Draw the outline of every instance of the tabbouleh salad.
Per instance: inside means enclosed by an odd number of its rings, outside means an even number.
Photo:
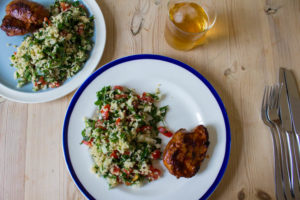
[[[158,179],[161,174],[160,170],[153,167],[152,162],[154,160],[160,159],[161,155],[161,140],[158,136],[160,132],[169,137],[173,135],[163,126],[157,127],[158,123],[163,122],[168,108],[167,106],[161,107],[155,106],[155,103],[159,102],[160,98],[159,89],[155,94],[145,92],[140,96],[136,93],[134,89],[130,89],[120,86],[106,86],[97,92],[98,99],[95,103],[98,108],[98,115],[92,119],[85,118],[85,128],[82,132],[83,139],[82,143],[88,146],[94,163],[92,171],[106,179],[110,187],[114,187],[119,184],[134,185],[140,186],[144,180],[152,181]]]
[[[94,17],[89,17],[85,7],[77,1],[72,2],[64,0],[56,0],[50,9],[50,18],[44,18],[43,27],[39,29],[31,35],[27,36],[17,50],[11,57],[12,66],[16,68],[15,77],[18,81],[18,88],[30,82],[33,82],[33,90],[45,89],[49,87],[54,88],[60,86],[66,79],[71,77],[77,73],[82,67],[85,62],[88,58],[90,50],[92,49],[93,43],[91,39],[94,33]]]

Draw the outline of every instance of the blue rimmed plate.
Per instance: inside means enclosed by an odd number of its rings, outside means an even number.
[[[80,190],[88,199],[101,199],[106,200],[115,199],[130,200],[152,199],[160,200],[171,199],[175,200],[188,199],[206,199],[214,190],[220,181],[225,171],[229,159],[230,145],[231,140],[229,123],[225,108],[218,94],[209,82],[200,74],[196,70],[181,62],[167,57],[156,55],[135,55],[122,58],[109,63],[102,67],[90,76],[82,85],[75,94],[69,106],[65,119],[63,130],[63,147],[66,164],[73,179]],[[79,143],[82,141],[81,131],[84,127],[83,118],[92,116],[96,108],[94,104],[97,98],[95,93],[103,87],[109,85],[122,85],[131,88],[135,88],[138,93],[145,91],[153,93],[158,86],[163,96],[162,105],[169,105],[169,110],[166,119],[167,126],[175,131],[182,127],[190,130],[199,124],[203,124],[208,128],[210,140],[210,145],[208,151],[209,159],[205,159],[198,173],[192,178],[182,178],[178,179],[170,174],[163,166],[162,162],[160,163],[163,169],[163,176],[159,179],[143,186],[139,188],[135,188],[124,186],[119,186],[110,190],[104,178],[100,178],[91,172],[92,161],[86,146]],[[165,146],[170,139],[162,136],[163,146]]]
[[[50,101],[64,96],[71,92],[81,85],[86,78],[90,75],[97,66],[102,56],[104,50],[106,39],[106,27],[103,15],[98,5],[95,0],[81,0],[80,2],[88,9],[89,13],[95,17],[95,31],[93,39],[94,45],[89,58],[81,70],[73,77],[69,79],[60,87],[52,89],[41,90],[37,92],[32,92],[32,84],[30,83],[21,88],[17,88],[17,80],[14,79],[14,68],[10,66],[11,63],[9,58],[16,50],[13,45],[19,46],[23,40],[24,36],[18,36],[8,37],[4,31],[0,30],[0,96],[2,96],[13,101],[28,103],[38,103]],[[12,0],[0,0],[0,16],[1,22],[5,15],[5,6]],[[51,4],[54,4],[55,0],[41,0],[37,2],[49,8]]]

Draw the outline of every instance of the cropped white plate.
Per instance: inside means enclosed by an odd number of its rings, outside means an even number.
[[[102,67],[90,76],[77,91],[72,100],[69,106],[65,119],[63,131],[63,147],[66,162],[71,175],[78,187],[85,196],[90,199],[95,199],[108,200],[112,199],[133,200],[159,200],[206,199],[214,190],[224,174],[228,161],[230,149],[230,130],[227,115],[223,104],[217,93],[205,78],[192,68],[174,59],[156,55],[135,55],[116,60]],[[81,132],[84,128],[83,117],[92,117],[96,107],[94,104],[97,98],[95,93],[103,87],[108,85],[122,85],[131,88],[135,88],[138,93],[142,93],[144,91],[153,93],[158,86],[164,97],[161,102],[161,106],[165,105],[169,105],[169,110],[166,117],[167,126],[174,132],[182,127],[190,130],[201,123],[208,128],[210,144],[208,151],[209,158],[205,160],[197,174],[193,177],[188,179],[184,178],[178,179],[170,174],[163,165],[161,160],[160,167],[163,171],[163,176],[159,179],[143,186],[139,188],[135,188],[124,186],[119,186],[110,190],[104,178],[100,178],[91,172],[92,162],[88,149],[85,145],[79,145],[82,140]],[[164,147],[170,139],[162,136]]]
[[[87,9],[90,15],[95,17],[94,23],[95,27],[95,31],[93,39],[94,43],[94,47],[90,53],[90,57],[80,71],[76,75],[69,79],[61,86],[57,88],[50,88],[36,92],[32,92],[32,83],[29,83],[23,87],[17,89],[17,80],[14,79],[14,74],[15,68],[10,67],[10,57],[16,49],[12,46],[15,45],[19,46],[23,40],[24,36],[16,36],[10,37],[6,35],[4,31],[0,30],[0,96],[2,96],[13,101],[28,103],[38,103],[50,101],[62,97],[66,95],[81,85],[86,78],[90,75],[97,66],[102,56],[104,50],[106,39],[106,28],[104,18],[100,9],[95,0],[79,0]],[[12,0],[0,0],[0,20],[5,16],[5,6]],[[48,8],[50,5],[54,4],[55,0],[39,0],[38,2]],[[11,46],[7,46],[7,44],[11,44]]]

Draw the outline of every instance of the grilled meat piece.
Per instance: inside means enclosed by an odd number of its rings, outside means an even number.
[[[42,25],[43,22],[45,17],[49,17],[49,11],[41,5],[35,2],[30,1],[26,0],[13,0],[13,1],[9,3],[6,7],[6,14],[11,16],[22,21],[26,23],[31,23],[37,25]]]
[[[178,178],[183,177],[189,178],[195,175],[199,169],[201,164],[205,157],[209,144],[209,138],[207,130],[203,125],[199,125],[191,132],[189,132],[184,129],[179,129],[174,135],[167,145],[164,151],[163,157],[163,161],[169,172]]]
[[[3,18],[2,22],[1,29],[6,32],[6,33],[8,36],[23,35],[29,32],[33,29],[32,25],[28,23],[24,23],[24,22],[12,17],[13,16],[7,15]]]

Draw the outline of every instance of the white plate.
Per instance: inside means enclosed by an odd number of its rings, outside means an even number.
[[[0,96],[2,96],[13,101],[21,102],[26,103],[38,103],[45,102],[57,99],[66,95],[71,92],[82,84],[85,79],[90,75],[97,66],[102,56],[104,50],[106,39],[106,28],[104,18],[100,9],[98,5],[95,0],[80,0],[81,4],[82,2],[88,10],[90,15],[93,15],[95,18],[94,23],[95,27],[95,31],[93,39],[94,45],[89,58],[83,67],[76,75],[69,79],[61,86],[57,88],[42,90],[35,92],[32,91],[32,84],[30,83],[20,88],[16,88],[17,80],[14,80],[14,73],[15,69],[9,66],[10,62],[9,58],[13,53],[16,49],[11,46],[7,46],[7,44],[10,44],[19,46],[23,40],[24,36],[18,36],[8,37],[1,29],[0,32],[0,79]],[[2,20],[5,14],[5,6],[12,0],[0,0],[0,19]],[[39,4],[40,3],[48,8],[50,5],[54,4],[55,0],[39,0]]]
[[[161,200],[171,199],[176,200],[189,199],[206,199],[214,190],[221,179],[225,171],[228,162],[230,149],[230,130],[227,115],[223,104],[219,96],[207,80],[195,70],[185,64],[170,58],[156,55],[135,55],[116,60],[102,67],[90,76],[77,91],[70,104],[65,119],[63,131],[63,146],[65,158],[70,174],[81,191],[87,198],[107,200],[113,199],[132,200],[150,199]],[[169,110],[166,117],[167,126],[175,131],[182,127],[190,130],[197,125],[203,124],[208,128],[210,140],[210,145],[208,151],[209,159],[205,159],[198,173],[193,177],[188,179],[184,178],[177,179],[168,172],[161,161],[161,167],[163,170],[163,176],[159,179],[143,186],[139,188],[135,188],[124,186],[119,186],[110,190],[104,178],[100,178],[91,172],[92,161],[86,146],[79,143],[82,141],[81,131],[84,127],[83,117],[91,117],[95,110],[96,92],[100,90],[103,86],[112,85],[122,85],[131,88],[135,88],[140,94],[144,91],[150,92],[154,92],[160,83],[161,93],[165,95],[160,105],[169,105]],[[164,146],[168,143],[169,138],[162,136]]]

